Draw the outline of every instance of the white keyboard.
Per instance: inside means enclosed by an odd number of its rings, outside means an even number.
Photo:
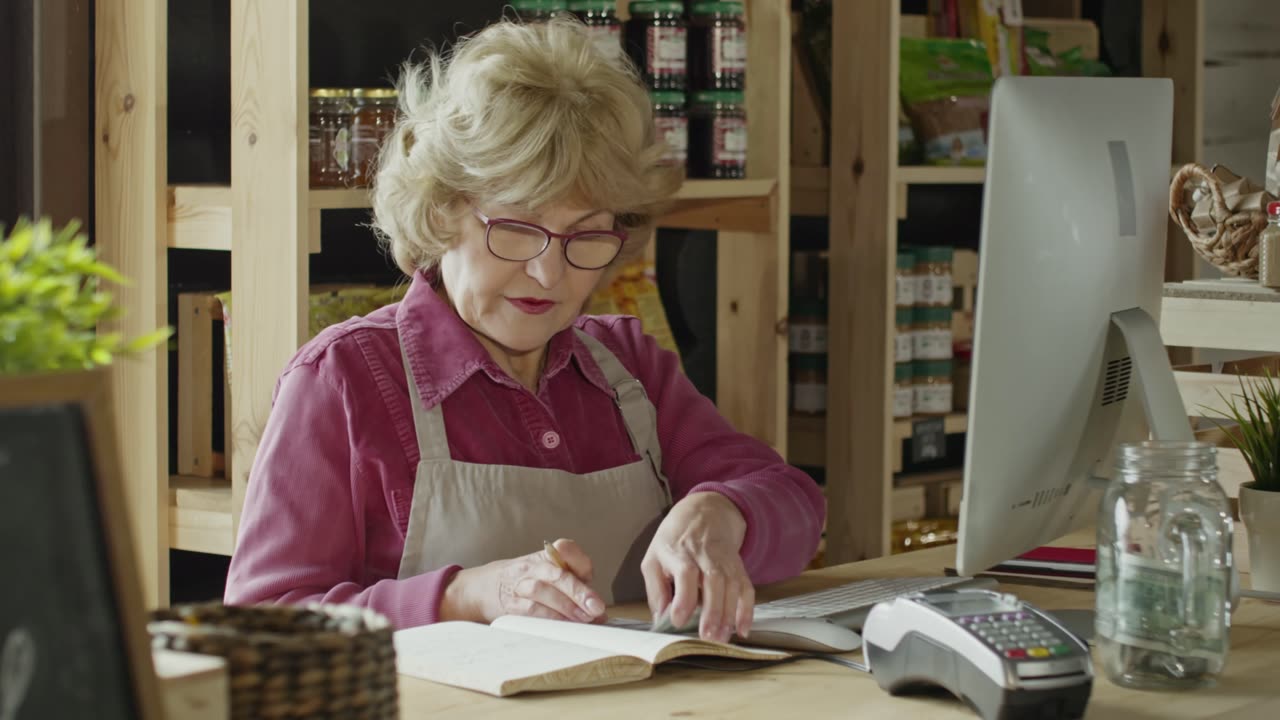
[[[996,582],[988,578],[936,577],[908,577],[862,580],[820,591],[790,597],[757,605],[752,616],[756,620],[787,618],[821,619],[859,631],[867,614],[876,603],[914,592],[922,592],[945,588],[966,587],[995,588]],[[629,629],[650,630],[650,622],[611,617],[607,625]],[[696,611],[682,632],[696,632],[698,616]]]
[[[957,577],[906,577],[862,580],[820,591],[794,596],[756,605],[754,619],[797,618],[825,619],[842,626],[859,629],[869,610],[878,602],[889,600],[904,594],[962,586],[994,587],[994,580]]]

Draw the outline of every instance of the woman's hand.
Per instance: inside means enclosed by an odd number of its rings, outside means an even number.
[[[671,623],[678,628],[687,622],[696,608],[701,607],[699,635],[704,639],[726,642],[736,629],[739,636],[746,637],[750,630],[754,605],[754,588],[739,554],[746,530],[745,519],[732,501],[719,493],[703,492],[689,495],[674,505],[659,527],[641,565],[649,604],[655,620],[669,607]]]
[[[559,568],[543,550],[517,558],[497,561],[478,567],[460,570],[445,589],[440,614],[440,620],[466,620],[488,623],[503,615],[520,615],[581,622],[604,621],[606,608],[599,595],[586,584],[591,581],[593,570],[591,560],[573,540],[559,539],[553,545],[569,569]]]

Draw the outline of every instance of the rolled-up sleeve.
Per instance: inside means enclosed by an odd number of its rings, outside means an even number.
[[[227,604],[327,602],[365,606],[387,615],[395,627],[408,627],[437,621],[443,589],[459,567],[449,566],[409,578],[368,581],[366,567],[365,505],[370,491],[353,460],[353,424],[349,405],[340,386],[308,364],[291,368],[281,379],[248,482],[237,543],[231,562],[224,599]]]
[[[612,346],[644,386],[657,411],[659,439],[663,455],[663,470],[671,484],[676,500],[694,492],[719,492],[733,502],[746,518],[747,530],[741,553],[746,568],[755,585],[786,579],[804,570],[817,551],[826,514],[826,501],[814,479],[786,462],[768,445],[731,427],[711,401],[699,393],[680,368],[679,358],[642,331],[638,319],[621,317],[605,324],[609,331],[598,336]],[[736,388],[735,392],[753,392],[755,388]]]

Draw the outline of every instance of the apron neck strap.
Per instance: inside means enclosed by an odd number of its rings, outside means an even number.
[[[438,403],[429,410],[425,407],[402,341],[400,347],[410,398],[415,429],[421,461],[450,459],[449,450],[442,412],[442,405]]]
[[[629,436],[637,454],[647,458],[665,493],[668,505],[673,502],[669,484],[662,472],[662,457],[657,428],[656,409],[650,401],[641,382],[629,373],[620,361],[599,340],[580,329],[574,328],[576,335],[588,349],[613,390],[615,402],[621,413]]]

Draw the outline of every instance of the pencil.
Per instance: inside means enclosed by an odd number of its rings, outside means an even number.
[[[556,566],[562,570],[569,570],[569,568],[554,546],[549,542],[544,540],[544,551],[548,557]]]

